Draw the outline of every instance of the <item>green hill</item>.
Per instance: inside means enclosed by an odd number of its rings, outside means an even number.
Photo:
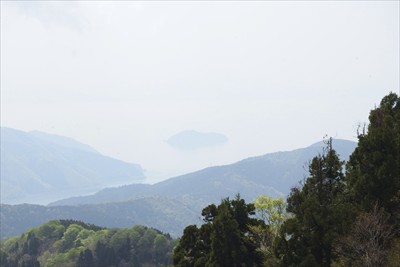
[[[89,267],[94,266],[98,267],[105,266],[167,266],[172,263],[172,252],[176,242],[170,236],[152,228],[137,225],[129,228],[121,229],[108,229],[74,220],[53,220],[37,228],[31,229],[18,237],[11,238],[1,241],[1,259],[0,266],[8,267],[19,266],[32,266],[36,267],[45,266],[49,267],[54,266],[82,266]]]

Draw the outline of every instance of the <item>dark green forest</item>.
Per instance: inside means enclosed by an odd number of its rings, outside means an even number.
[[[292,188],[286,200],[260,196],[253,203],[246,203],[239,194],[233,199],[225,198],[220,203],[207,205],[201,212],[203,225],[188,225],[179,239],[175,239],[155,229],[139,226],[123,229],[107,229],[73,220],[53,220],[20,236],[1,241],[1,266],[156,266],[199,267],[280,266],[361,267],[400,266],[400,97],[391,92],[370,112],[368,124],[360,125],[357,132],[359,144],[347,162],[341,161],[333,146],[331,137],[325,139],[326,148],[309,161],[308,167],[309,175]]]

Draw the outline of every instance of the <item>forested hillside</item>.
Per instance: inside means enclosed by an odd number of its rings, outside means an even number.
[[[0,266],[6,267],[23,266],[36,267],[45,266],[50,267],[69,266],[86,267],[117,266],[121,267],[126,266],[132,267],[149,266],[166,266],[172,263],[172,250],[177,242],[168,235],[164,234],[157,230],[137,225],[129,228],[121,229],[108,229],[85,223],[79,221],[67,220],[53,220],[39,227],[28,231],[19,237],[10,238],[1,242],[1,259]]]

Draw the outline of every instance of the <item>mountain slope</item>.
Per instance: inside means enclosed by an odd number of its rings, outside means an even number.
[[[32,203],[45,203],[53,200],[78,194],[86,194],[97,191],[106,187],[132,183],[145,178],[140,165],[128,163],[102,155],[89,146],[68,138],[37,132],[28,133],[8,128],[1,128],[1,202],[12,204],[27,202]]]
[[[0,233],[1,238],[18,235],[30,228],[38,226],[50,220],[57,219],[73,219],[95,224],[105,227],[128,227],[137,224],[153,227],[176,236],[181,235],[181,232],[187,225],[200,222],[199,213],[188,206],[177,200],[164,197],[149,197],[124,202],[114,203],[108,203],[93,205],[69,206],[60,206],[52,207],[28,204],[14,205],[0,204],[0,218],[1,222]]]

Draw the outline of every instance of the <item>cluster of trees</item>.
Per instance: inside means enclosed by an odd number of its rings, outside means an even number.
[[[69,220],[53,220],[37,228],[30,230],[21,236],[7,239],[3,241],[1,245],[0,266],[9,267],[38,267],[42,266],[47,267],[66,266],[89,267],[111,266],[120,267],[127,266],[131,267],[136,266],[169,266],[172,262],[172,255],[173,247],[176,246],[177,241],[169,236],[162,233],[157,230],[138,225],[130,228],[120,229],[107,229],[84,223],[79,221]]]
[[[187,227],[174,253],[174,265],[182,267],[207,266],[297,266],[311,267],[316,266],[328,267],[351,266],[400,266],[400,98],[393,92],[383,98],[379,106],[370,112],[368,127],[360,127],[358,134],[358,146],[346,164],[340,160],[332,145],[332,139],[325,140],[327,145],[323,153],[313,158],[309,165],[309,177],[303,181],[299,187],[292,188],[287,200],[286,213],[282,212],[284,205],[281,200],[263,199],[259,197],[254,204],[247,204],[239,197],[232,201],[224,199],[219,206],[211,205],[205,208],[202,213],[205,223],[199,228],[193,225]],[[260,217],[254,217],[257,212]]]
[[[183,235],[174,251],[174,266],[183,267],[195,266],[200,267],[208,266],[219,267],[259,266],[270,263],[269,261],[273,252],[270,248],[278,234],[279,227],[286,219],[284,199],[275,199],[265,196],[258,197],[254,203],[246,204],[239,194],[232,201],[228,198],[221,201],[220,205],[212,204],[203,209],[202,213],[204,224],[199,228],[195,225],[191,225],[185,228]]]
[[[255,208],[253,204],[246,204],[244,200],[238,195],[234,200],[224,199],[219,206],[212,204],[203,209],[202,214],[205,223],[199,228],[195,225],[186,227],[178,245],[175,249],[174,258],[174,266],[229,266],[233,267],[238,266],[253,266],[261,263],[262,256],[257,249],[257,243],[252,228],[259,227],[267,229],[263,221],[250,216],[255,214]]]

